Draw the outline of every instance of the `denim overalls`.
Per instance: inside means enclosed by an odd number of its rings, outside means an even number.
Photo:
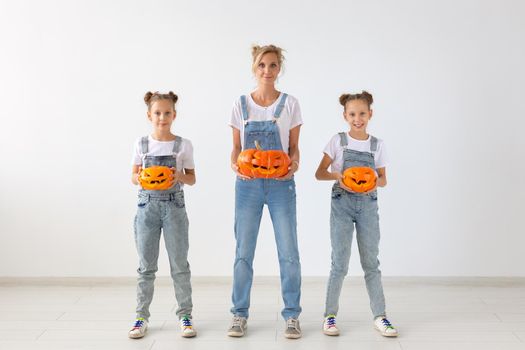
[[[281,291],[284,303],[282,315],[285,319],[298,317],[301,311],[300,302],[301,274],[296,227],[296,202],[295,183],[293,179],[287,180],[264,179],[242,180],[237,177],[235,191],[235,221],[236,255],[234,265],[234,275],[231,311],[235,316],[249,317],[250,293],[253,277],[253,262],[260,223],[264,204],[268,206],[274,230],[280,268],[281,284]],[[244,149],[255,148],[254,142],[258,141],[264,150],[283,150],[277,124],[288,94],[283,94],[275,111],[273,121],[250,121],[247,108],[246,96],[241,96],[242,113],[245,124],[244,133]]]
[[[385,316],[385,303],[378,261],[380,233],[376,190],[367,194],[353,193],[344,190],[335,182],[332,191],[330,223],[332,254],[331,269],[328,284],[326,302],[325,316],[332,314],[336,315],[338,311],[340,294],[344,278],[347,274],[348,270],[354,226],[355,225],[361,264],[365,274],[365,280],[371,307],[374,317]],[[365,166],[375,169],[375,165],[373,153],[377,150],[377,139],[370,135],[370,152],[363,152],[347,149],[348,143],[346,133],[340,133],[344,161],[343,170],[356,166]]]
[[[184,194],[179,183],[166,190],[145,190],[141,188],[138,195],[138,207],[134,225],[136,243],[139,259],[137,294],[137,318],[142,317],[148,321],[150,315],[149,308],[153,297],[155,274],[158,269],[157,264],[159,253],[159,243],[162,230],[169,259],[171,276],[173,280],[178,307],[176,311],[177,316],[191,315],[192,309],[190,274],[190,268],[187,259],[188,247],[188,220],[185,208]],[[173,155],[161,156],[148,155],[148,136],[141,139],[141,152],[143,156],[142,168],[157,165],[161,165],[176,168],[176,156],[180,149],[182,139],[177,136],[173,147]]]

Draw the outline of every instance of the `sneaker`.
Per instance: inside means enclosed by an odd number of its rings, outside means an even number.
[[[290,318],[286,321],[286,328],[284,334],[285,337],[289,339],[296,339],[301,337],[301,330],[300,326],[299,321],[298,319]]]
[[[247,319],[246,317],[234,316],[232,320],[232,322],[227,334],[231,337],[240,337],[244,336],[247,328]]]
[[[323,332],[325,335],[334,336],[338,336],[340,333],[338,328],[337,328],[335,315],[334,314],[330,314],[325,317],[323,324]]]
[[[184,315],[180,320],[181,336],[187,338],[195,337],[197,334],[193,326],[191,317],[188,315]]]
[[[148,326],[148,325],[147,321],[143,318],[137,318],[132,328],[129,332],[128,334],[129,338],[137,339],[145,336]]]
[[[398,334],[397,330],[393,327],[389,320],[385,317],[377,317],[374,321],[375,328],[384,336],[387,337],[396,337]]]

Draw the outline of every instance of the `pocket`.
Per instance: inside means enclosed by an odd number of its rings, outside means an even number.
[[[343,194],[343,190],[344,191],[340,186],[335,185],[332,187],[332,191],[331,196],[332,200],[339,200]]]
[[[175,194],[173,202],[177,208],[185,208],[185,204],[184,193],[183,191],[177,191],[179,192],[175,192]]]
[[[145,208],[149,202],[149,196],[145,195],[139,195],[138,199],[138,203],[137,204],[138,208]]]

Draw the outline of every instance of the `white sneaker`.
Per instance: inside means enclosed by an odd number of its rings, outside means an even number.
[[[301,338],[302,334],[299,321],[298,319],[290,318],[286,321],[286,328],[284,332],[284,336],[289,339],[296,339]]]
[[[245,333],[247,328],[247,318],[238,316],[234,316],[232,320],[232,322],[228,331],[227,335],[231,337],[240,337],[244,336]]]
[[[383,336],[388,337],[397,337],[398,333],[397,331],[386,317],[377,317],[374,321],[374,325],[375,327]]]
[[[195,337],[197,334],[193,326],[191,317],[189,315],[185,315],[180,319],[181,335],[183,337],[188,338]]]
[[[136,339],[144,337],[146,333],[148,326],[148,325],[147,321],[143,318],[137,318],[132,328],[129,332],[128,334],[129,338]]]
[[[323,324],[323,332],[325,335],[334,336],[338,336],[340,333],[339,329],[337,328],[335,315],[331,314],[325,317]]]

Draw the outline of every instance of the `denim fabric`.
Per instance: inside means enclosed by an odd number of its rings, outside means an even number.
[[[170,271],[174,286],[178,307],[176,311],[177,316],[191,315],[192,309],[192,298],[190,266],[187,260],[189,246],[188,237],[188,228],[189,224],[185,208],[184,192],[173,185],[172,189],[160,191],[152,191],[140,190],[139,193],[137,213],[135,217],[134,227],[135,239],[139,260],[137,294],[137,305],[136,312],[137,316],[148,320],[150,315],[149,308],[153,298],[155,274],[158,269],[157,264],[159,253],[159,244],[162,231],[170,265]],[[176,168],[176,158],[171,156],[146,156],[142,166],[162,165]]]
[[[235,315],[243,317],[249,317],[250,294],[253,278],[253,262],[261,218],[264,205],[268,206],[274,230],[280,268],[282,298],[284,302],[284,308],[281,313],[284,319],[292,318],[298,318],[301,311],[300,303],[301,287],[301,271],[297,240],[296,201],[295,180],[284,180],[264,179],[242,180],[238,178],[236,182],[235,193],[235,221],[236,255],[234,265],[234,274],[231,312]],[[274,121],[249,121],[248,112],[243,101],[243,117],[246,123],[244,130],[244,144],[246,148],[254,148],[255,140],[266,150],[282,150],[278,127],[275,121],[279,116],[287,95],[284,94],[277,108]]]
[[[378,259],[380,235],[379,220],[377,200],[377,190],[367,194],[345,192],[336,182],[333,187],[332,192],[330,222],[330,232],[332,249],[331,268],[327,289],[325,315],[337,314],[339,307],[339,299],[344,279],[348,271],[354,228],[355,227],[361,265],[364,271],[366,286],[370,301],[370,306],[374,317],[385,316],[385,302]],[[343,154],[344,160],[343,170],[355,166],[367,166],[375,169],[373,154],[371,153],[345,149]]]

